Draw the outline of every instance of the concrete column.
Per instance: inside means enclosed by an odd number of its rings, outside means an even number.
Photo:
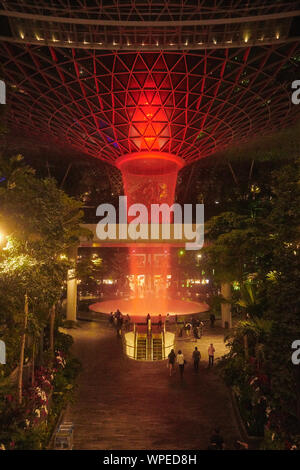
[[[223,328],[228,327],[228,328],[232,328],[231,304],[229,303],[221,303],[222,326]],[[222,282],[221,285],[221,294],[223,298],[230,301],[231,299],[231,284],[228,282]]]
[[[77,246],[69,250],[69,259],[75,267],[68,270],[67,277],[67,312],[66,314],[67,320],[76,321],[77,309],[77,284],[76,271],[75,266],[76,268],[77,252]]]

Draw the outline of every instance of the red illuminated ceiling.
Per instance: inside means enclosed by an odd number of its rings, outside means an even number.
[[[205,157],[230,145],[290,124],[299,116],[299,108],[291,103],[291,81],[299,78],[300,47],[298,42],[270,46],[204,50],[192,52],[107,52],[90,50],[17,45],[2,43],[0,49],[1,60],[8,88],[9,118],[12,126],[44,139],[54,139],[58,142],[64,142],[85,153],[112,163],[119,157],[128,153],[154,150],[178,155],[189,163],[199,158]]]

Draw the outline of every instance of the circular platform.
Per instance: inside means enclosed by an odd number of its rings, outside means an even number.
[[[168,312],[171,315],[189,315],[197,313],[201,313],[207,311],[209,307],[205,302],[201,303],[193,301],[183,300],[163,299],[157,299],[152,297],[150,298],[122,299],[110,300],[96,303],[89,306],[90,310],[95,312],[108,314],[111,312],[115,312],[118,308],[123,314],[138,317],[145,317],[148,313],[153,316],[161,315],[165,317]]]

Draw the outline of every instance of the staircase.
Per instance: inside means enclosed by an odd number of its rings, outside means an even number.
[[[153,344],[152,342],[153,350],[153,360],[162,360],[162,339],[160,338],[153,338]]]
[[[137,329],[135,324],[133,331],[127,332],[123,335],[123,345],[126,355],[132,359],[140,361],[161,361],[166,359],[171,347],[174,347],[174,341],[175,335],[172,333],[168,333],[163,330],[156,328],[156,331],[146,329],[143,324],[138,324],[139,329]],[[165,344],[166,338],[166,334],[167,334],[167,345]]]
[[[146,360],[147,358],[147,338],[143,336],[139,336],[137,337],[136,350],[136,359],[139,360]]]

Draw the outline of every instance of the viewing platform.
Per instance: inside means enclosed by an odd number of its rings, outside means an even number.
[[[132,327],[132,331],[125,332],[123,336],[124,353],[131,359],[142,361],[153,361],[164,360],[168,358],[168,355],[175,346],[175,334],[166,330],[166,323],[151,322],[151,319],[146,322],[133,323]]]

